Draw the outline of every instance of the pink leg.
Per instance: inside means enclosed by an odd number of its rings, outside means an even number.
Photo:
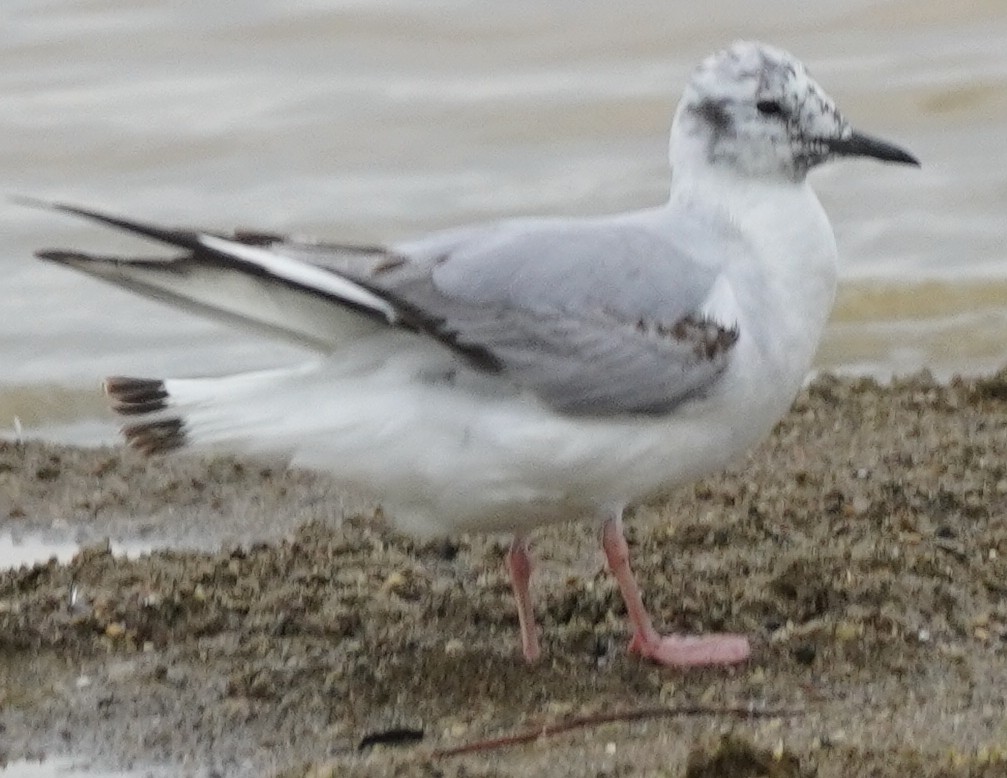
[[[646,609],[629,563],[629,550],[624,536],[620,512],[604,521],[602,540],[609,566],[617,581],[625,602],[634,631],[629,650],[662,665],[676,667],[735,664],[746,660],[751,652],[748,641],[744,636],[728,634],[660,636],[654,628],[650,617]]]
[[[507,556],[507,567],[517,607],[520,627],[523,653],[526,660],[532,662],[538,659],[540,652],[533,608],[529,590],[529,583],[532,566],[528,553],[526,538],[515,534]]]

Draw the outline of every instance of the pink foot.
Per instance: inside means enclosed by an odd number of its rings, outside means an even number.
[[[532,565],[528,552],[526,539],[520,535],[515,535],[507,556],[507,567],[518,611],[523,655],[528,662],[534,662],[540,657],[540,649],[529,587]]]
[[[653,636],[645,639],[638,631],[630,642],[629,651],[664,666],[673,667],[718,666],[737,664],[746,660],[750,655],[750,647],[747,638],[741,635],[727,634]]]
[[[675,667],[718,666],[735,664],[746,660],[750,654],[749,642],[744,636],[729,634],[661,636],[654,628],[643,601],[629,562],[629,551],[622,529],[621,511],[616,511],[604,522],[602,535],[603,547],[610,567],[622,593],[634,632],[629,648],[631,652],[664,666]]]

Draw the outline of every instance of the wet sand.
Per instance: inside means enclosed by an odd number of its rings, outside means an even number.
[[[922,375],[883,388],[870,380],[816,379],[770,439],[735,468],[638,510],[628,521],[635,565],[650,606],[666,629],[740,631],[753,636],[752,660],[738,669],[669,672],[628,657],[621,601],[603,566],[594,526],[554,527],[535,536],[537,611],[543,627],[544,660],[530,667],[518,658],[515,615],[502,562],[506,539],[469,537],[419,545],[388,531],[367,503],[342,498],[322,476],[225,459],[144,460],[116,449],[85,450],[37,443],[0,443],[0,524],[27,530],[63,521],[91,538],[141,537],[187,547],[130,560],[113,557],[100,542],[63,565],[56,562],[0,573],[0,759],[47,753],[95,754],[108,766],[168,765],[179,774],[322,776],[666,775],[671,776],[1001,776],[1007,773],[1007,381],[1006,369],[993,377],[938,385]],[[546,732],[528,743],[451,756],[436,752],[528,731]]]

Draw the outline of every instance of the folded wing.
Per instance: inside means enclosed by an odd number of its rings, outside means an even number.
[[[701,313],[721,269],[717,258],[698,262],[647,219],[549,220],[510,223],[443,234],[393,250],[295,242],[275,236],[243,233],[228,237],[198,231],[165,229],[58,204],[59,210],[90,218],[183,249],[183,254],[167,260],[110,258],[65,251],[43,251],[38,256],[70,266],[143,295],[281,336],[324,352],[336,352],[341,343],[392,327],[435,340],[457,358],[459,367],[495,374],[562,413],[589,415],[666,413],[682,401],[707,391],[727,366],[739,334],[733,323],[715,321]]]
[[[278,337],[326,353],[349,339],[396,322],[396,313],[386,301],[340,275],[269,250],[262,235],[242,235],[231,239],[192,230],[167,229],[60,204],[51,204],[54,209],[98,221],[184,250],[183,254],[168,259],[100,256],[73,251],[47,250],[36,252],[39,258],[67,266],[152,299]],[[371,263],[386,256],[383,250],[350,246],[327,246],[326,255],[347,262]]]

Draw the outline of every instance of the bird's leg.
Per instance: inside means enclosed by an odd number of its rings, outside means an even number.
[[[532,567],[528,552],[527,541],[523,535],[517,534],[513,538],[506,560],[512,589],[517,607],[521,634],[522,648],[525,659],[530,662],[539,658],[540,651],[533,607],[529,590],[529,583]]]
[[[750,653],[748,639],[741,635],[726,634],[661,636],[654,628],[650,617],[644,605],[629,562],[629,550],[624,536],[621,508],[608,517],[603,524],[602,542],[609,566],[619,585],[634,632],[629,648],[631,653],[635,653],[665,666],[678,667],[733,664],[746,660]]]

